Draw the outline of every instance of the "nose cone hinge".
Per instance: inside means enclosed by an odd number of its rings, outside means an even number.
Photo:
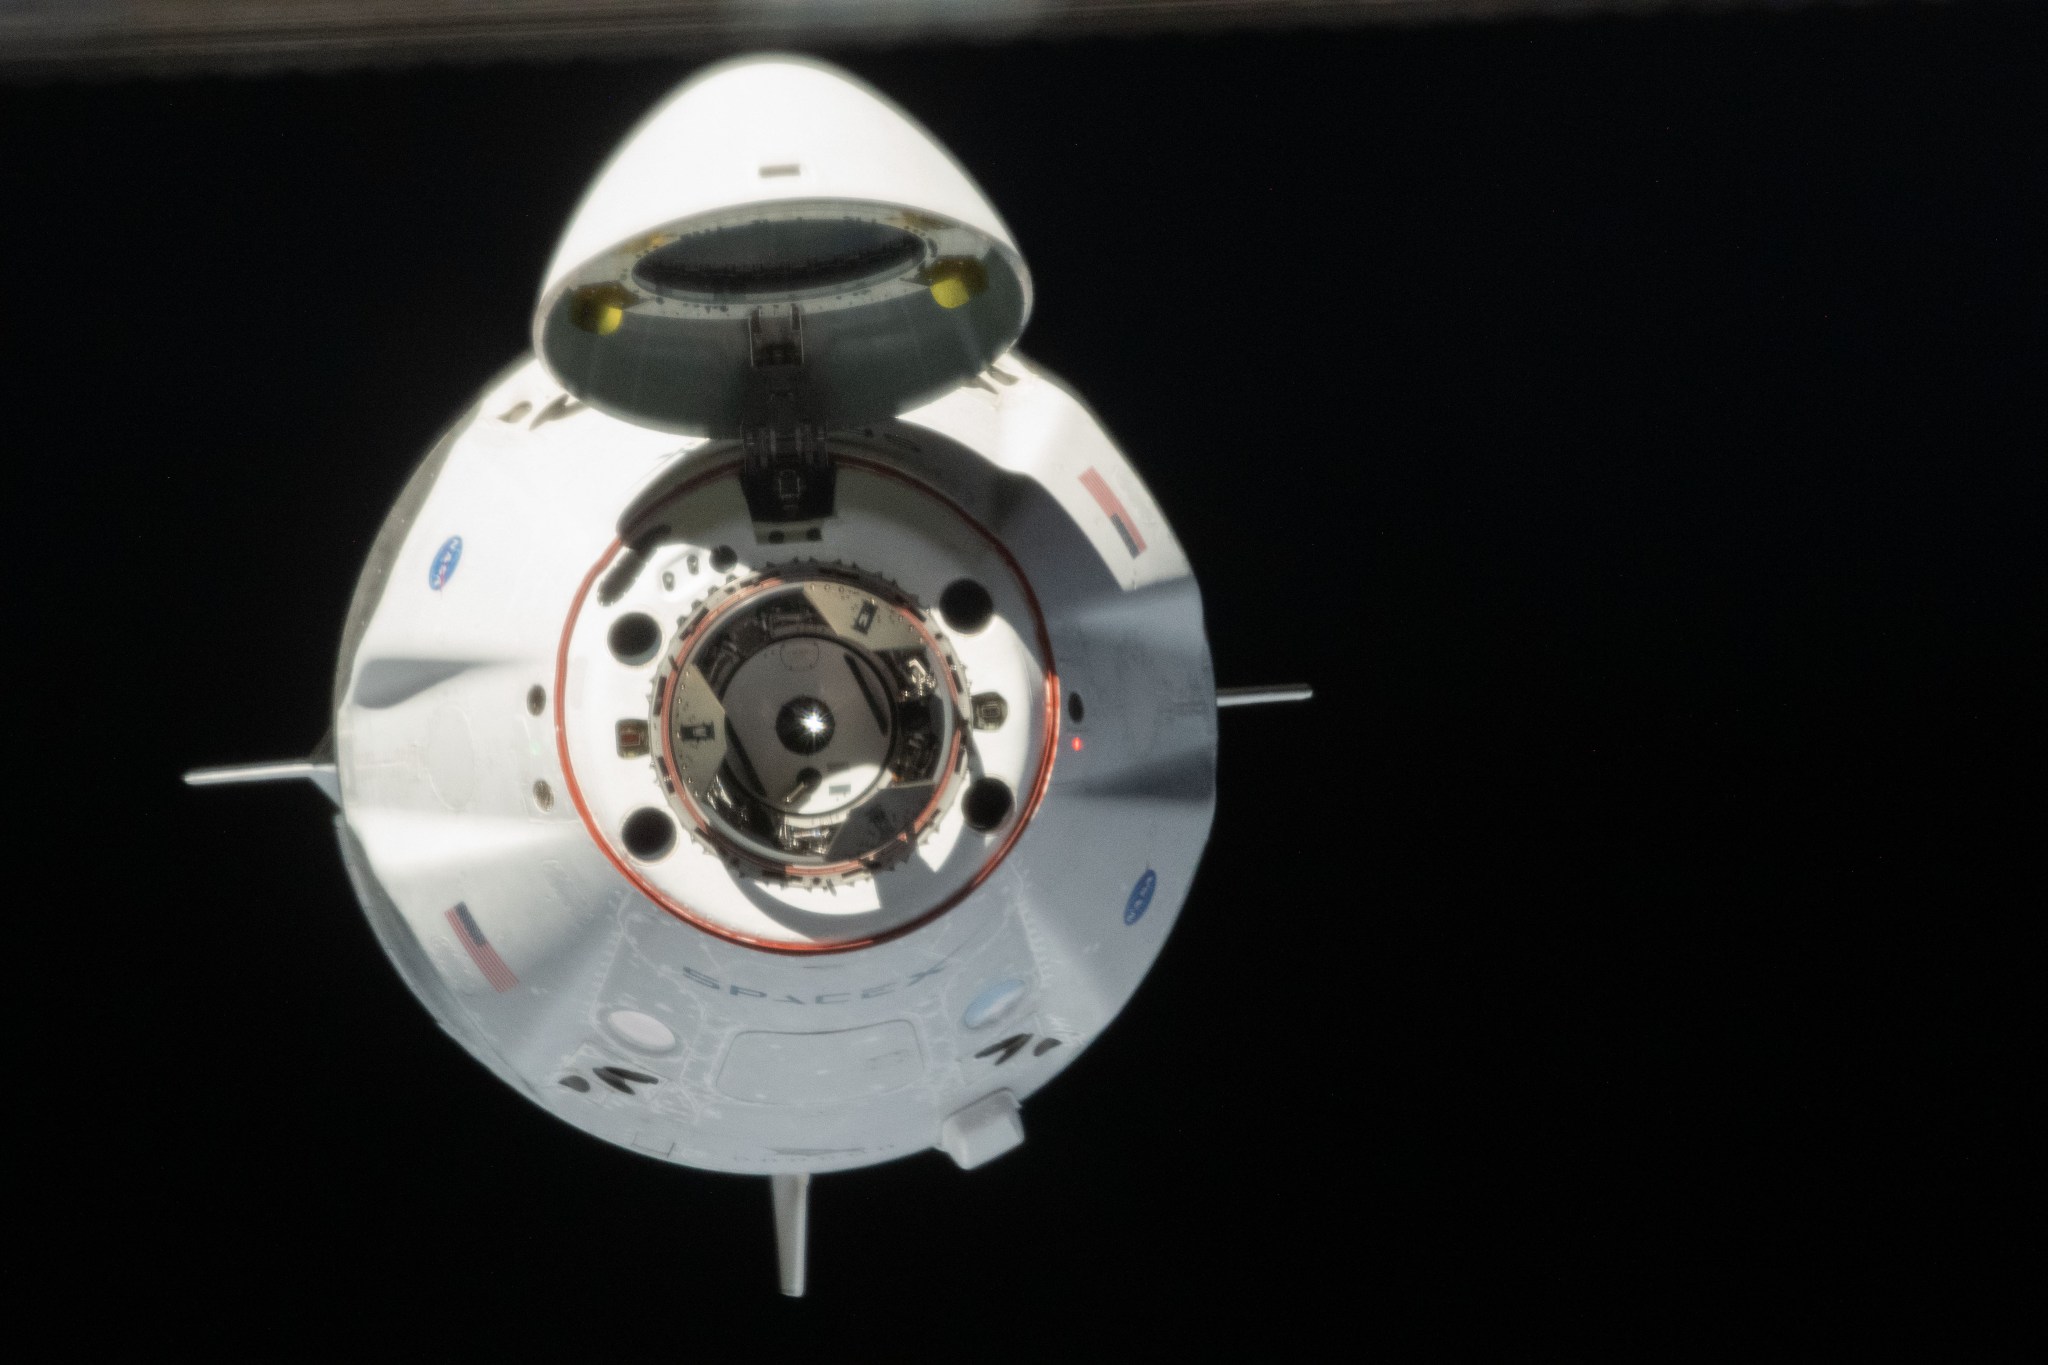
[[[748,421],[742,432],[744,452],[740,481],[759,540],[770,543],[818,538],[819,523],[833,515],[836,472],[820,428],[806,420],[803,313],[795,305],[757,308],[749,317],[750,367],[748,381]]]

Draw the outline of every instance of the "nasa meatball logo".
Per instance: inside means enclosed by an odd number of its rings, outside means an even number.
[[[1153,898],[1157,883],[1157,873],[1149,867],[1133,886],[1124,909],[1123,920],[1127,926],[1136,924],[1145,914]]]
[[[437,592],[441,590],[453,575],[460,560],[463,544],[461,536],[450,536],[440,547],[431,564],[429,576],[430,589]]]

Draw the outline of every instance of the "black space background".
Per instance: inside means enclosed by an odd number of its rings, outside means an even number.
[[[2044,1059],[2029,1036],[2042,887],[2045,24],[2032,6],[1965,5],[830,53],[912,110],[974,171],[1023,244],[1039,293],[1023,348],[1087,396],[1148,478],[1201,575],[1219,681],[1313,680],[1315,704],[1225,717],[1220,808],[1206,863],[1173,940],[1125,1016],[1064,1079],[1029,1101],[1025,1148],[970,1176],[935,1154],[818,1183],[810,1300],[776,1298],[764,1183],[678,1170],[588,1140],[503,1089],[435,1030],[373,945],[312,789],[183,790],[184,766],[301,754],[322,732],[338,627],[363,554],[408,470],[483,381],[522,348],[538,274],[576,196],[616,140],[690,60],[0,88],[0,185],[15,724],[17,1041],[18,1245],[78,1301],[72,1329],[205,1341],[254,1325],[291,1349],[359,1326],[466,1357],[490,1346],[739,1351],[794,1332],[841,1354],[1087,1356],[1104,1330],[1349,1356],[1413,1336],[1660,1349],[1720,1328],[1913,1320],[1957,1331],[2029,1292],[2004,1235],[2037,1181],[2008,1175]]]

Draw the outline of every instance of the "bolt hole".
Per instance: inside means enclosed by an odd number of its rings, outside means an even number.
[[[963,800],[963,814],[969,826],[978,831],[986,832],[1001,824],[1011,811],[1013,798],[1009,787],[998,778],[984,777],[975,781],[969,788]]]
[[[533,784],[532,793],[534,802],[541,811],[551,810],[554,800],[551,788],[545,780],[538,780]]]
[[[629,613],[615,621],[609,631],[608,641],[611,651],[620,662],[630,665],[643,664],[652,659],[659,650],[661,642],[661,627],[652,617],[642,613]]]
[[[736,551],[730,546],[722,545],[713,549],[710,556],[710,564],[714,571],[722,573],[730,571],[736,565],[738,557]]]
[[[546,693],[543,687],[536,685],[529,689],[526,695],[525,702],[529,714],[537,716],[541,714],[546,704]]]
[[[560,1078],[558,1084],[578,1093],[588,1093],[590,1089],[589,1081],[579,1075],[571,1075]]]
[[[1070,693],[1068,704],[1068,713],[1072,722],[1078,724],[1084,721],[1086,709],[1081,695],[1077,693]]]
[[[644,861],[658,860],[672,850],[676,841],[676,829],[673,821],[667,813],[657,809],[642,807],[627,817],[621,832],[622,841],[633,856]]]
[[[985,626],[993,613],[994,605],[989,592],[979,583],[969,579],[961,579],[950,584],[942,593],[939,600],[940,611],[950,627],[962,633],[969,634],[976,633]]]

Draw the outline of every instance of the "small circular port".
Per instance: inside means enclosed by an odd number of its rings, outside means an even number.
[[[969,579],[959,579],[943,590],[939,600],[940,611],[949,626],[960,633],[973,634],[983,629],[993,614],[994,604],[989,592],[979,583]]]
[[[671,817],[665,812],[649,807],[643,807],[633,812],[625,821],[621,833],[622,842],[633,856],[643,861],[657,861],[673,849],[676,841],[676,827]]]
[[[993,777],[983,777],[973,783],[964,796],[962,809],[967,824],[976,831],[986,832],[995,828],[1009,815],[1013,805],[1013,796],[1007,784]]]
[[[644,664],[654,658],[661,645],[661,627],[651,616],[636,612],[622,616],[611,626],[608,636],[608,645],[614,656],[622,663],[630,665]]]

